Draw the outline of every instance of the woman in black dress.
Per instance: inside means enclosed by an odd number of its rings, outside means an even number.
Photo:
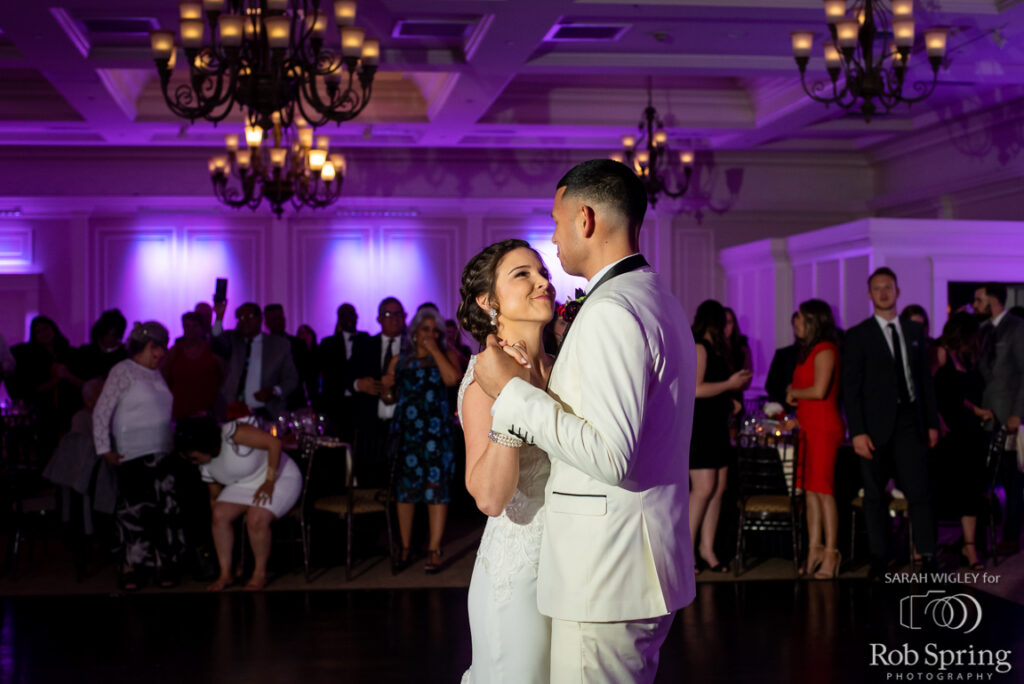
[[[714,543],[724,490],[730,450],[729,419],[733,409],[733,402],[729,393],[739,390],[751,379],[751,373],[747,370],[731,371],[724,336],[726,313],[724,307],[716,300],[707,300],[698,307],[692,329],[696,345],[697,367],[697,385],[690,453],[690,469],[691,489],[689,505],[689,523],[691,536],[695,545],[696,573],[709,566],[713,572],[728,572],[728,567],[719,561],[714,551]]]
[[[972,358],[977,346],[978,322],[971,314],[961,312],[953,314],[944,327],[937,358],[938,365],[934,378],[935,393],[944,428],[944,435],[937,446],[934,460],[937,477],[935,501],[944,503],[949,514],[960,517],[963,536],[962,559],[975,570],[984,569],[984,564],[979,561],[975,542],[978,515],[984,511],[985,465],[988,448],[988,437],[983,428],[984,421],[993,419],[991,410],[980,407],[983,385],[980,375],[973,368]]]

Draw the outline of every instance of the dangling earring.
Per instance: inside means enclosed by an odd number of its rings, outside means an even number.
[[[492,307],[489,311],[489,314],[492,327],[497,327],[497,319],[498,313],[496,309]]]

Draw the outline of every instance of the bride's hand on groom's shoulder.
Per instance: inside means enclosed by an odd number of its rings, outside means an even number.
[[[484,392],[491,398],[495,398],[509,381],[515,377],[519,377],[528,381],[530,376],[528,366],[523,363],[525,356],[524,345],[503,345],[496,336],[491,335],[487,337],[486,347],[478,354],[474,370],[474,378]]]

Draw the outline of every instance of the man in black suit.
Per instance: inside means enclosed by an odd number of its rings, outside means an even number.
[[[974,309],[978,313],[989,317],[979,330],[980,346],[979,370],[985,382],[982,405],[993,412],[997,421],[1004,425],[1008,434],[1016,434],[1024,414],[1024,322],[1006,311],[1007,287],[1000,283],[987,283],[975,291]],[[1022,511],[1022,492],[1024,488],[1024,476],[1017,470],[1015,454],[1007,453],[1002,457],[999,478],[1006,494],[1006,520],[1003,530],[1003,539],[997,550],[999,554],[1009,555],[1019,551]],[[985,427],[991,430],[999,426],[990,424]]]
[[[771,362],[765,384],[765,390],[771,400],[782,405],[787,413],[794,412],[796,408],[786,403],[787,389],[793,382],[793,376],[798,360],[798,346],[795,341],[793,344],[777,349]],[[794,312],[791,318],[795,340],[799,339],[794,325],[798,312]]]
[[[885,488],[891,473],[895,474],[897,485],[906,494],[916,550],[921,553],[925,572],[937,569],[934,557],[936,534],[929,489],[927,450],[938,442],[938,414],[927,350],[926,333],[920,323],[899,321],[897,306],[899,292],[896,275],[891,269],[882,266],[868,278],[869,295],[874,307],[874,315],[849,330],[845,338],[843,365],[844,400],[848,425],[855,452],[859,455],[865,496],[863,504],[871,554],[870,578],[879,580],[887,568],[890,525]]]
[[[337,319],[335,334],[324,338],[319,346],[318,359],[321,375],[320,410],[327,415],[341,438],[350,443],[353,439],[355,402],[348,370],[356,345],[365,345],[370,338],[367,333],[356,330],[358,316],[355,307],[349,303],[343,303],[337,310]]]
[[[405,329],[405,314],[402,304],[396,297],[386,297],[379,305],[377,319],[381,326],[381,333],[372,337],[356,338],[347,372],[347,386],[354,396],[355,441],[354,470],[361,486],[385,486],[388,482],[388,467],[386,450],[388,431],[395,408],[393,404],[386,404],[381,398],[393,386],[393,379],[382,379],[391,359],[402,352],[402,335]]]

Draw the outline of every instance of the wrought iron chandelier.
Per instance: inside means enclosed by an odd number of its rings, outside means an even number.
[[[654,207],[660,194],[673,198],[679,198],[688,191],[693,170],[694,154],[693,150],[683,150],[676,156],[670,153],[667,134],[662,121],[652,103],[652,90],[650,79],[648,85],[648,104],[638,125],[639,135],[628,134],[622,137],[623,150],[621,155],[612,155],[612,159],[623,163],[632,168],[643,183],[647,193],[649,204]],[[682,183],[672,183],[680,174],[682,175]]]
[[[239,135],[226,135],[227,154],[213,156],[208,163],[215,194],[222,203],[235,208],[248,207],[255,210],[265,198],[279,219],[288,203],[298,209],[303,207],[322,208],[335,202],[340,196],[346,165],[344,157],[339,154],[329,155],[329,139],[325,136],[317,136],[314,148],[313,128],[299,124],[290,146],[285,138],[280,119],[275,113],[271,146],[263,146],[263,130],[257,126],[247,126],[245,132],[246,147],[239,149]]]
[[[795,31],[791,34],[794,57],[799,69],[802,86],[806,94],[814,100],[828,105],[834,103],[848,111],[858,108],[867,122],[881,109],[884,114],[903,102],[909,105],[926,99],[935,89],[939,70],[945,56],[948,28],[936,27],[925,31],[925,46],[932,73],[932,81],[918,81],[913,84],[914,95],[905,95],[906,76],[915,36],[915,23],[913,15],[913,0],[854,0],[848,9],[846,0],[824,0],[825,12],[831,38],[823,43],[826,68],[831,81],[831,93],[827,84],[819,81],[808,87],[806,70],[814,40],[814,31]]]
[[[189,78],[183,83],[171,84],[177,53],[175,32],[163,30],[151,32],[151,45],[166,102],[174,115],[191,120],[223,121],[236,106],[243,110],[249,125],[271,130],[275,113],[286,130],[301,116],[314,127],[351,120],[361,113],[369,101],[380,54],[380,41],[365,38],[365,29],[354,26],[356,7],[355,0],[336,0],[333,4],[334,21],[340,35],[340,51],[327,47],[328,13],[320,9],[321,0],[206,0],[180,2],[180,41],[188,62]]]

